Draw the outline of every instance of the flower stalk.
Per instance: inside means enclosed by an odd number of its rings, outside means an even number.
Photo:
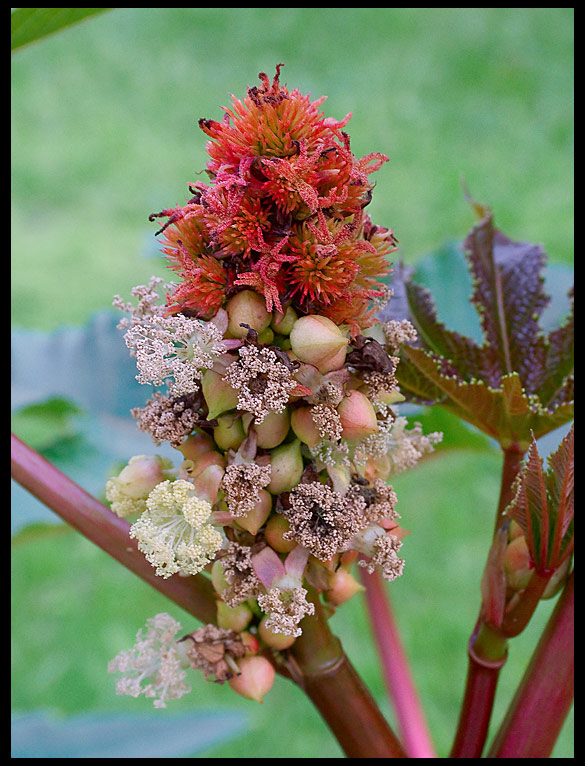
[[[402,758],[407,757],[399,741],[384,718],[368,690],[345,654],[338,639],[331,633],[315,591],[311,588],[309,597],[315,605],[315,613],[304,618],[302,625],[303,632],[289,651],[293,661],[291,673],[313,703],[335,735],[346,756],[350,758]]]
[[[376,644],[384,672],[384,678],[389,696],[393,703],[398,723],[398,728],[408,756],[414,758],[432,758],[436,757],[425,718],[409,667],[405,651],[401,641],[390,603],[389,596],[377,571],[369,574],[362,569],[360,573],[362,582],[365,587],[365,598]]]

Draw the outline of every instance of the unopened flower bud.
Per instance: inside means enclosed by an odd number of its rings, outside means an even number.
[[[111,504],[111,510],[119,516],[124,517],[143,512],[146,507],[146,499],[151,491],[160,483],[168,478],[166,473],[172,466],[168,459],[157,456],[150,456],[140,455],[132,458],[117,477],[110,478],[106,485],[106,498]]]
[[[378,425],[374,409],[368,398],[362,392],[352,389],[339,405],[337,409],[343,430],[341,437],[349,441],[356,441],[366,437],[374,433],[378,430]]]
[[[289,305],[284,312],[274,311],[271,326],[275,332],[281,335],[289,335],[298,317],[296,311]]]
[[[237,606],[233,607],[222,601],[217,601],[217,623],[220,628],[233,630],[239,632],[245,629],[250,622],[253,616],[252,612],[246,604],[241,604]]]
[[[297,438],[310,447],[315,446],[322,438],[316,425],[313,419],[312,410],[313,408],[309,406],[303,406],[292,411],[291,416],[291,427]]]
[[[156,485],[167,478],[164,471],[170,467],[170,463],[167,459],[157,456],[140,455],[131,458],[128,464],[122,470],[117,478],[118,486],[125,495],[134,498],[145,498]]]
[[[243,290],[232,297],[226,307],[229,316],[228,333],[234,338],[245,338],[248,332],[248,328],[240,326],[244,323],[258,332],[259,334],[269,326],[272,319],[272,314],[266,311],[266,305],[265,300],[262,296],[255,292],[250,290]]]
[[[265,658],[261,656],[252,656],[248,657],[244,657],[237,662],[241,673],[229,679],[228,683],[234,692],[246,698],[262,703],[264,695],[271,689],[275,678],[275,670],[271,663]]]
[[[217,417],[218,424],[213,430],[215,443],[222,449],[226,451],[230,449],[237,450],[246,437],[241,417],[231,414],[227,414]]]
[[[294,540],[284,538],[284,534],[290,531],[290,523],[283,515],[275,514],[268,521],[264,533],[265,538],[271,548],[280,553],[287,553],[293,550],[298,543]]]
[[[514,590],[521,590],[526,587],[533,573],[533,568],[528,548],[525,537],[523,535],[514,538],[506,547],[504,562],[504,566],[506,577],[506,583],[508,587]]]
[[[258,633],[261,639],[269,646],[274,649],[281,651],[289,648],[296,640],[296,636],[279,633],[275,633],[268,627],[266,627],[266,622],[269,618],[266,615],[261,621],[258,627]]]
[[[292,350],[300,360],[316,367],[323,373],[341,367],[345,358],[345,354],[349,341],[337,326],[328,318],[317,315],[309,315],[300,318],[296,321],[291,331],[290,338]],[[335,360],[336,368],[329,366],[332,360]]]
[[[220,595],[229,588],[229,584],[226,578],[223,564],[220,558],[213,562],[211,569],[211,579],[215,592]]]
[[[263,330],[258,336],[258,343],[270,345],[274,340],[274,331],[269,327]]]
[[[264,489],[259,489],[259,499],[251,510],[244,515],[237,517],[237,525],[254,535],[256,535],[258,531],[268,519],[272,509],[272,497],[270,493]]]
[[[200,456],[214,449],[214,444],[212,438],[203,432],[190,435],[178,448],[185,458],[196,462]]]
[[[351,598],[357,593],[366,589],[354,578],[352,574],[345,569],[339,568],[332,576],[330,580],[330,587],[325,592],[325,598],[332,604],[336,606],[343,604]]]
[[[207,417],[209,420],[214,419],[219,415],[223,413],[236,408],[238,401],[238,393],[228,382],[224,380],[222,375],[212,370],[207,370],[203,375],[201,381],[202,391],[209,411]]]
[[[269,412],[264,418],[261,423],[257,423],[253,426],[257,436],[257,447],[264,449],[271,449],[279,445],[285,438],[289,432],[290,422],[290,417],[288,412],[285,408],[282,412]],[[248,431],[248,426],[254,418],[253,414],[249,413],[245,413],[243,417],[244,428]]]
[[[293,442],[277,447],[271,451],[271,480],[267,487],[268,491],[275,495],[291,490],[300,480],[304,468],[300,441],[296,438]]]
[[[244,631],[240,633],[240,638],[246,650],[246,656],[256,655],[259,651],[260,645],[257,637],[248,631]]]

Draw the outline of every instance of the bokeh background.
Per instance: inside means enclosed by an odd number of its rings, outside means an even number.
[[[196,124],[200,117],[219,119],[232,94],[243,96],[262,70],[272,76],[276,63],[285,63],[280,80],[316,98],[326,94],[325,114],[337,118],[353,112],[348,128],[357,157],[377,150],[391,156],[378,175],[370,211],[374,223],[393,228],[400,242],[400,258],[414,266],[446,242],[464,237],[475,220],[461,187],[494,210],[497,224],[510,238],[542,243],[553,265],[570,270],[573,259],[573,10],[560,8],[414,9],[352,8],[113,9],[16,52],[12,60],[12,322],[20,340],[86,326],[98,312],[108,311],[115,292],[127,297],[132,286],[146,282],[151,274],[169,277],[147,215],[187,199],[187,184],[205,178],[205,137]],[[18,714],[51,714],[54,722],[122,720],[131,715],[150,721],[150,702],[114,696],[114,679],[106,673],[107,660],[133,643],[136,631],[153,614],[167,610],[191,630],[192,620],[77,534],[58,523],[21,528],[13,540],[13,710]],[[395,480],[404,526],[413,531],[405,545],[406,573],[389,590],[439,755],[448,754],[464,684],[467,641],[477,615],[479,582],[499,489],[500,455],[488,442],[448,421],[446,442],[436,455]],[[161,757],[343,757],[338,746],[301,692],[280,678],[262,706],[239,699],[228,688],[193,677],[194,691],[168,711],[169,732],[177,714],[233,714],[212,741],[168,736]],[[349,655],[391,721],[394,715],[386,697],[363,603],[358,597],[338,611],[331,621]],[[543,603],[528,630],[514,641],[498,692],[492,725],[499,723],[553,604]],[[71,411],[53,409],[22,432],[37,446],[51,446],[52,427],[62,428]],[[572,717],[568,719],[553,757],[572,757]],[[440,285],[447,307],[456,273],[443,272]],[[123,384],[100,376],[101,359],[95,356],[95,377],[104,388]]]

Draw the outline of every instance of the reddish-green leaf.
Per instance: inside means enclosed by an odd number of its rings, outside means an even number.
[[[514,519],[520,526],[525,536],[532,560],[537,571],[544,573],[556,570],[572,552],[574,543],[574,428],[571,429],[557,449],[549,458],[549,468],[545,471],[533,437],[525,463],[516,480],[514,498],[506,510],[507,515]]]

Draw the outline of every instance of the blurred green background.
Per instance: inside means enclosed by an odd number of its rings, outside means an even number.
[[[50,331],[63,325],[81,325],[152,274],[169,275],[158,253],[149,213],[183,202],[205,165],[205,137],[196,124],[200,117],[219,119],[231,93],[242,97],[262,70],[272,76],[276,64],[283,61],[282,81],[316,98],[326,93],[325,113],[338,119],[353,111],[348,128],[357,157],[378,150],[392,159],[379,172],[370,211],[373,222],[393,228],[400,242],[400,257],[412,264],[448,240],[465,236],[474,219],[462,195],[462,178],[476,199],[493,207],[498,226],[511,238],[542,243],[553,264],[573,264],[573,9],[186,8],[182,9],[114,9],[17,51],[12,58],[12,326]],[[56,527],[31,529],[16,537],[13,547],[13,710],[49,709],[59,714],[152,710],[149,701],[115,697],[113,678],[105,672],[108,660],[133,643],[136,630],[157,611],[168,611],[190,629],[193,621],[74,532]],[[413,531],[405,544],[406,574],[389,589],[439,755],[448,754],[464,684],[467,639],[477,616],[479,580],[499,489],[500,456],[478,439],[467,448],[456,428],[437,455],[395,480],[404,526]],[[262,706],[239,699],[226,688],[193,678],[194,692],[176,703],[173,710],[237,709],[250,718],[247,732],[201,752],[196,757],[343,757],[339,748],[300,691],[280,678]],[[334,615],[333,624],[350,657],[391,720],[362,601],[357,597]],[[526,633],[514,640],[496,701],[494,725],[500,720],[553,603],[543,603]],[[556,747],[554,757],[572,757],[572,716]],[[443,275],[447,296],[450,274]]]

